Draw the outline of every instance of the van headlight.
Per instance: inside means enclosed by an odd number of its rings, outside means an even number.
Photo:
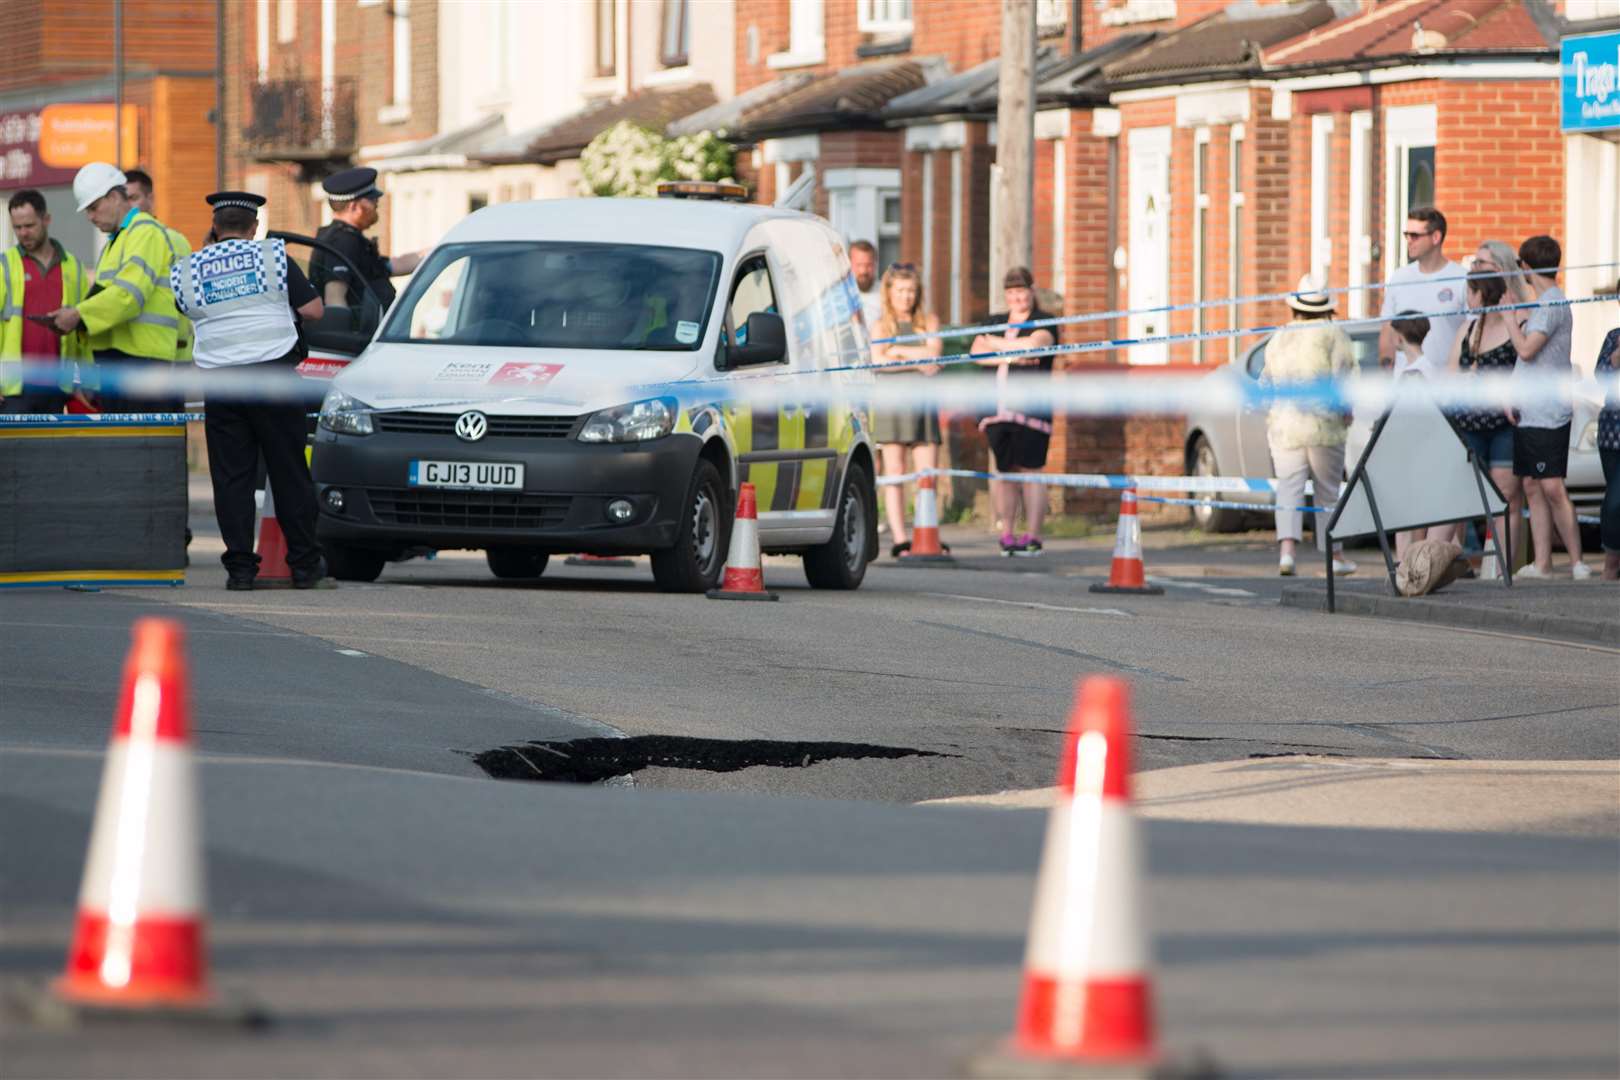
[[[620,443],[645,441],[666,436],[673,430],[678,412],[678,402],[672,398],[657,398],[631,403],[600,411],[589,417],[578,435],[579,441],[591,443]]]
[[[1576,445],[1576,449],[1583,451],[1597,450],[1598,420],[1593,418],[1584,428]]]
[[[327,392],[320,410],[318,423],[320,427],[336,433],[362,436],[373,434],[374,430],[372,411],[369,405],[346,394],[334,387]]]

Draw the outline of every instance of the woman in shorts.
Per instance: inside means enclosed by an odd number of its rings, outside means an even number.
[[[1472,406],[1451,412],[1450,418],[1462,441],[1508,501],[1509,518],[1517,524],[1523,503],[1521,485],[1513,470],[1514,431],[1503,409]],[[1448,364],[1450,373],[1504,378],[1512,373],[1518,358],[1507,327],[1507,319],[1519,315],[1515,312],[1490,312],[1475,316],[1466,323],[1453,341]],[[1471,309],[1501,305],[1507,288],[1504,278],[1483,276],[1467,282],[1467,307]],[[1516,527],[1511,549],[1518,550],[1522,531]],[[1497,537],[1503,537],[1504,518],[1496,520]],[[1487,267],[1476,261],[1476,271]]]
[[[911,452],[913,469],[920,471],[936,468],[941,440],[938,411],[931,406],[919,403],[873,415],[873,439],[879,444],[884,475],[897,477],[907,472],[907,450]],[[939,318],[925,308],[921,279],[912,263],[894,263],[884,272],[881,282],[881,313],[873,330],[875,339],[923,333],[937,334]],[[905,517],[905,492],[903,484],[884,485],[884,503],[891,541],[891,556],[897,558],[911,548]],[[943,341],[937,336],[919,343],[873,345],[873,360],[879,364],[933,359],[942,355]],[[940,369],[937,364],[915,364],[876,370],[880,376],[912,378],[936,375]]]
[[[995,471],[1004,475],[1040,473],[1045,466],[1052,429],[1051,406],[1010,402],[999,393],[996,413],[980,422],[994,459]],[[1046,508],[1046,493],[1042,484],[993,478],[990,483],[995,513],[1003,524],[1000,545],[1003,555],[1036,556],[1042,552],[1041,532]],[[1036,305],[1032,273],[1025,267],[1014,267],[1004,276],[1004,295],[1008,310],[990,315],[987,322],[1017,324],[1051,318]],[[1019,351],[1056,344],[1056,338],[1051,329],[1011,326],[1004,331],[976,336],[970,349],[974,354]],[[995,369],[999,391],[1015,380],[1047,378],[1054,367],[1052,354],[1005,359],[986,357],[976,362]],[[1021,492],[1027,532],[1014,535]]]

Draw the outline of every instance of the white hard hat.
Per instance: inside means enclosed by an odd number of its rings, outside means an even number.
[[[73,184],[73,193],[77,203],[77,209],[82,212],[92,204],[113,189],[125,185],[127,181],[125,174],[114,165],[104,162],[92,162],[82,167],[76,175]]]

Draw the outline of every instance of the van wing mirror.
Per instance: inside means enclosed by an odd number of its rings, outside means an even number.
[[[780,315],[772,312],[756,312],[749,315],[746,321],[742,344],[733,346],[730,351],[728,366],[739,367],[786,362],[787,356],[785,325]]]

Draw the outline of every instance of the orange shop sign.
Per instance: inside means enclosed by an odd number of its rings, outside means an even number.
[[[57,169],[74,169],[93,161],[116,161],[121,156],[114,153],[115,137],[122,141],[122,161],[133,162],[138,158],[138,136],[139,108],[134,105],[123,105],[121,130],[115,132],[115,105],[108,103],[88,104],[70,103],[49,105],[41,111],[38,144],[39,158],[44,165]]]

